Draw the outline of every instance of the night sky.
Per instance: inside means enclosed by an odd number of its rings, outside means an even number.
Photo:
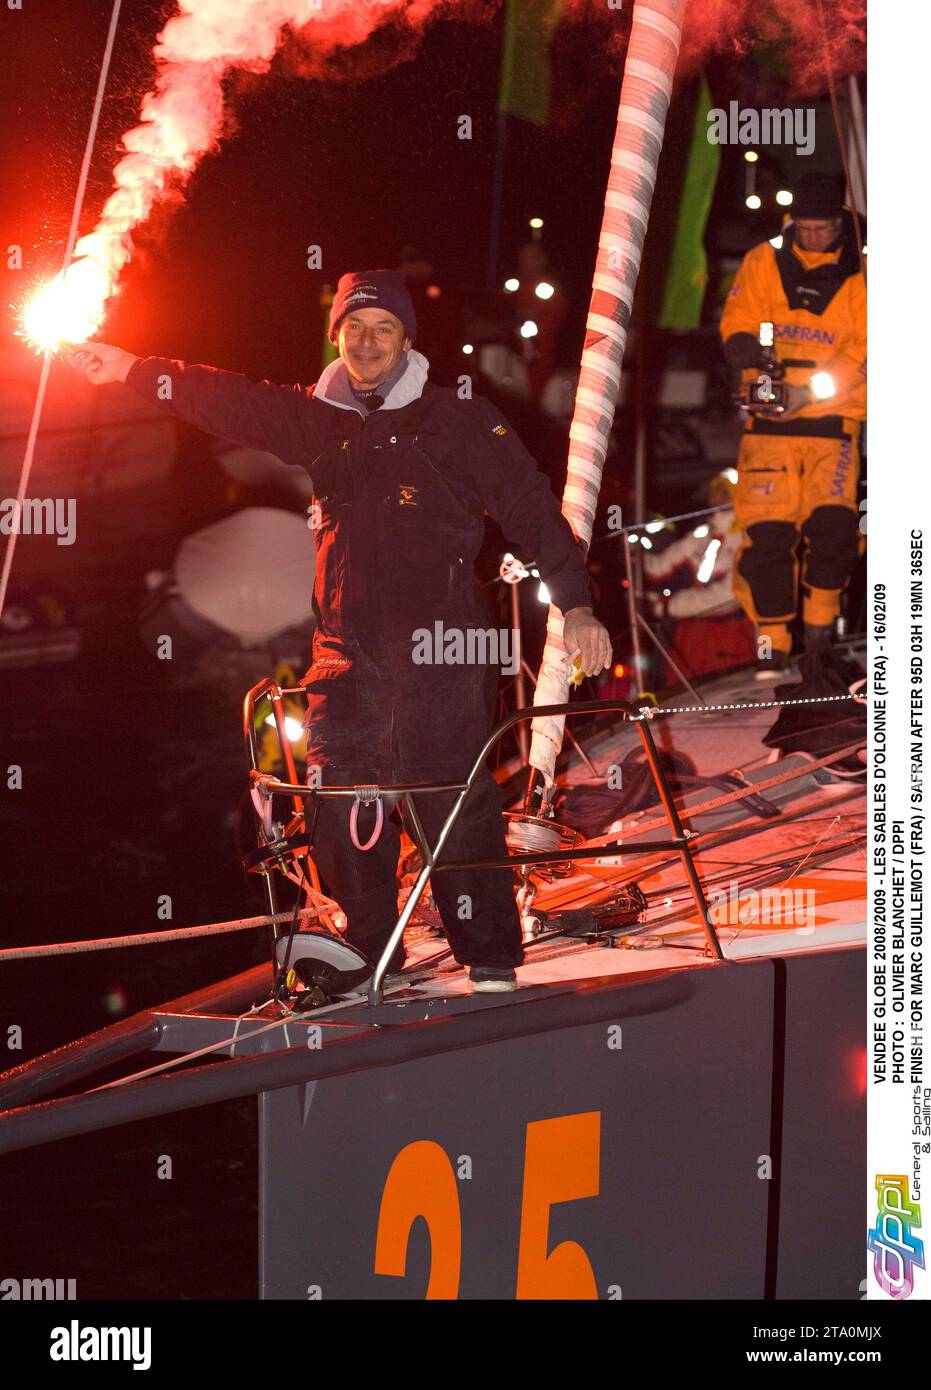
[[[105,336],[137,352],[161,352],[289,379],[310,379],[319,367],[320,288],[348,269],[393,263],[403,245],[418,245],[435,256],[439,280],[470,295],[482,290],[488,245],[501,27],[500,18],[492,25],[440,22],[429,28],[411,60],[393,61],[395,44],[374,40],[351,58],[355,69],[374,68],[375,76],[324,82],[282,75],[286,55],[268,76],[239,79],[233,105],[238,127],[217,155],[207,157],[195,174],[184,206],[158,218],[107,322]],[[66,0],[52,1],[3,18],[8,67],[3,98],[4,240],[24,245],[24,271],[4,272],[3,303],[16,302],[24,285],[59,268],[110,10],[105,4],[75,7]],[[617,98],[617,61],[608,51],[605,31],[588,25],[568,33],[557,64],[559,114],[554,129],[515,128],[510,145],[501,266],[511,260],[531,214],[546,216],[548,243],[561,278],[584,297],[593,262]],[[82,223],[87,231],[108,192],[120,134],[136,120],[136,102],[151,80],[151,42],[172,6],[125,0]],[[462,113],[473,116],[473,140],[458,140],[455,123]],[[323,270],[306,268],[306,246],[322,246]],[[581,44],[585,67],[574,61]]]
[[[343,50],[328,63],[328,81],[293,76],[293,51],[280,53],[270,74],[236,76],[230,102],[236,128],[193,174],[183,206],[160,212],[140,236],[140,248],[101,335],[138,353],[165,353],[286,380],[312,380],[318,371],[321,333],[320,289],[348,269],[391,265],[404,245],[420,246],[434,257],[438,281],[475,305],[483,292],[487,261],[503,19],[492,0],[466,1],[456,9],[483,22],[436,20],[419,38],[384,30],[359,49]],[[22,12],[3,11],[4,89],[0,99],[3,245],[22,244],[24,269],[10,272],[3,256],[0,304],[18,304],[34,283],[60,267],[109,17],[110,5],[28,0]],[[555,277],[573,296],[574,317],[562,351],[567,366],[576,359],[587,303],[614,125],[628,14],[591,5],[597,18],[562,25],[553,47],[553,103],[547,128],[510,121],[498,282],[511,270],[530,215],[540,215]],[[89,231],[107,195],[121,135],[137,121],[139,99],[153,81],[152,42],[174,6],[149,0],[125,0],[80,229]],[[657,284],[664,270],[691,123],[689,84],[698,70],[693,63],[670,113],[644,272]],[[787,104],[787,71],[761,49],[716,53],[706,63],[716,103]],[[740,151],[726,149],[709,237],[722,217],[736,216],[745,245],[769,233],[765,210],[756,222],[742,211]],[[836,152],[822,142],[808,167],[837,165]],[[322,246],[323,270],[306,268],[306,247]],[[467,113],[473,120],[473,139],[457,139],[457,119]],[[0,343],[9,346],[14,325],[6,314]]]

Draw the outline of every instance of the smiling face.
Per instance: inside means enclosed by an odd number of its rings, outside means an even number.
[[[826,252],[839,235],[843,221],[839,217],[831,219],[807,219],[799,218],[795,220],[795,232],[796,242],[800,249],[807,252]]]
[[[376,388],[392,373],[411,343],[400,320],[387,310],[369,307],[353,311],[341,322],[338,339],[339,353],[357,388],[367,390]]]

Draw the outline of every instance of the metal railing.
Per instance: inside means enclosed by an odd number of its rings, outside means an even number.
[[[461,869],[505,869],[605,856],[677,850],[699,914],[710,954],[718,961],[725,960],[695,865],[688,834],[684,829],[645,715],[629,701],[617,699],[535,707],[515,710],[490,731],[464,781],[441,783],[398,783],[375,787],[366,784],[366,793],[400,797],[406,808],[424,863],[374,970],[368,994],[370,1005],[381,1003],[387,966],[433,873]],[[534,718],[620,712],[637,727],[657,792],[672,833],[669,840],[652,840],[629,845],[619,843],[507,856],[503,859],[438,862],[452,830],[493,746],[514,724]],[[265,794],[290,796],[295,810],[302,811],[306,797],[355,797],[362,787],[338,785],[308,788],[298,782],[292,747],[287,735],[281,698],[291,694],[307,695],[303,686],[281,688],[267,678],[247,693],[244,703],[244,729],[246,748],[252,772],[258,774],[258,750],[255,729],[255,706],[264,697],[271,698],[284,762],[291,782],[265,776],[261,777]],[[456,798],[431,849],[412,799],[414,794],[456,793]],[[264,873],[270,915],[277,915],[277,903],[271,870]]]

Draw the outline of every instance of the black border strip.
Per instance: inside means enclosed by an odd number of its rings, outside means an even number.
[[[775,1300],[777,1296],[782,1164],[785,1086],[787,989],[787,968],[785,958],[773,958],[773,1020],[770,1149],[772,1168],[768,1199],[766,1245],[763,1298],[767,1300]]]

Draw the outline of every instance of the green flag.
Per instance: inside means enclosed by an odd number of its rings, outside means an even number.
[[[707,114],[712,104],[710,89],[704,75],[699,88],[687,167],[658,323],[659,328],[688,329],[698,327],[708,278],[704,234],[720,167],[720,147],[708,140]]]
[[[567,5],[567,0],[506,0],[505,29],[498,104],[498,111],[544,126],[549,118],[551,78],[549,48]]]

